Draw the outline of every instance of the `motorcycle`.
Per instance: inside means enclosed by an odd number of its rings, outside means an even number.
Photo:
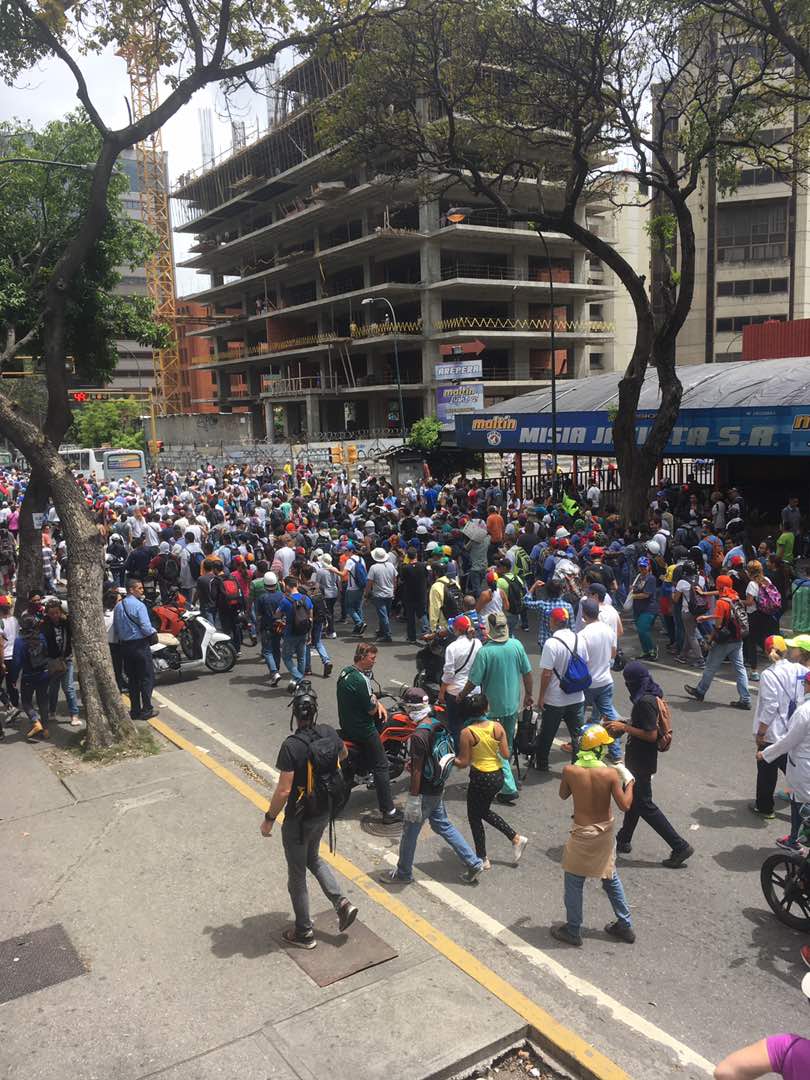
[[[203,664],[214,673],[226,673],[234,667],[238,655],[229,636],[219,630],[195,609],[182,610],[180,617],[182,628],[178,634],[158,630],[158,642],[151,646],[156,674],[168,670],[180,671],[184,668]]]
[[[784,925],[797,930],[810,931],[810,851],[803,855],[797,852],[779,851],[766,859],[761,868],[760,881],[765,899],[776,916]]]
[[[405,769],[408,758],[408,750],[410,738],[417,725],[408,715],[401,703],[389,695],[377,692],[377,700],[392,702],[385,720],[377,719],[376,725],[388,762],[390,779],[394,780],[400,777]],[[367,769],[361,748],[339,730],[338,733],[343,740],[348,753],[341,765],[346,792],[344,806],[348,799],[352,790],[363,783],[370,791],[374,786],[373,774]]]
[[[416,661],[417,671],[413,682],[414,686],[426,691],[432,704],[436,703],[441,683],[445,653],[448,646],[452,640],[452,634],[446,629],[440,629],[424,637],[425,644],[416,652]]]

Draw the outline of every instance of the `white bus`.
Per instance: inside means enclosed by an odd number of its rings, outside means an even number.
[[[141,450],[117,449],[70,448],[58,451],[75,474],[82,474],[98,483],[110,480],[119,480],[129,476],[143,487],[146,481],[146,472],[144,454]]]

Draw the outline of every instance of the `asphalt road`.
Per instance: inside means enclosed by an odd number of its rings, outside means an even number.
[[[755,776],[750,714],[728,708],[736,693],[732,682],[716,680],[703,704],[688,699],[682,688],[695,674],[667,660],[653,666],[670,703],[675,733],[672,751],[662,756],[654,788],[657,802],[697,852],[686,866],[675,871],[659,865],[669,849],[642,821],[637,828],[632,853],[617,860],[635,923],[638,941],[632,947],[610,941],[601,929],[613,914],[596,881],[586,883],[585,947],[575,951],[549,937],[549,925],[563,920],[561,853],[570,823],[570,803],[563,804],[556,793],[563,753],[553,749],[551,774],[528,773],[517,805],[503,815],[531,840],[518,870],[509,866],[509,842],[490,831],[487,839],[494,868],[473,888],[460,883],[455,856],[426,829],[421,835],[415,864],[439,884],[554,960],[713,1063],[737,1047],[773,1032],[808,1032],[810,1016],[799,986],[804,970],[798,952],[804,936],[779,924],[767,907],[759,886],[759,866],[774,850],[773,839],[787,831],[787,803],[777,802],[777,821],[763,822],[749,811]],[[230,675],[185,675],[179,684],[162,680],[158,688],[165,696],[252,754],[274,765],[278,747],[290,729],[286,679],[273,691],[257,649],[247,647]],[[706,1075],[675,1064],[633,1028],[604,1012],[575,981],[560,987],[553,975],[525,964],[514,948],[509,955],[484,933],[471,938],[467,927],[467,943],[505,974],[559,1009],[559,1018],[618,1060],[626,1047],[631,1075],[656,1077]],[[402,624],[394,624],[395,643],[381,646],[375,674],[384,688],[413,680],[415,648],[404,643]],[[336,723],[334,680],[323,680],[320,661],[315,657],[313,683],[319,694],[321,720]],[[468,837],[463,775],[447,786],[448,813]],[[341,638],[327,642],[337,672],[351,659],[355,640],[340,626]],[[367,871],[383,865],[381,851],[395,846],[357,832],[367,851]],[[372,792],[356,791],[346,815],[354,821],[377,806]],[[537,676],[539,651],[533,624],[524,640]],[[622,680],[617,676],[617,705],[624,716],[630,711]],[[196,741],[228,761],[229,753],[197,733]],[[437,914],[451,930],[461,916],[449,911]],[[636,640],[630,635],[626,652],[633,656]],[[395,784],[395,796],[403,795],[406,781]],[[171,710],[165,708],[161,717],[174,725]]]

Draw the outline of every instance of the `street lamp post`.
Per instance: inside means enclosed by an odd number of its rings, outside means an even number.
[[[387,305],[391,315],[396,379],[397,387],[401,438],[405,439],[405,427],[404,408],[398,350],[398,325],[395,310],[390,300],[386,297],[366,297],[361,302],[361,306],[368,306],[378,302]]]
[[[550,338],[551,360],[550,366],[551,378],[551,440],[552,462],[552,494],[557,480],[557,458],[558,454],[557,425],[556,353],[555,346],[555,315],[553,277],[549,250],[544,234],[538,229],[536,231],[542,243],[549,273],[549,296],[551,312],[550,327]],[[476,211],[470,207],[451,207],[446,214],[447,220],[457,224]]]

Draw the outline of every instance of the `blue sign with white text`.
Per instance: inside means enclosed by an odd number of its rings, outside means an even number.
[[[804,406],[687,409],[681,411],[665,451],[669,456],[700,457],[740,454],[787,456],[810,455],[810,404]],[[496,452],[509,451],[541,452],[550,449],[552,437],[549,413],[522,414],[505,411],[461,414],[455,417],[457,446]],[[557,417],[557,446],[560,451],[568,453],[598,453],[611,454],[613,450],[611,416],[606,412],[558,412]],[[656,412],[639,411],[636,437],[642,445],[648,437]]]

